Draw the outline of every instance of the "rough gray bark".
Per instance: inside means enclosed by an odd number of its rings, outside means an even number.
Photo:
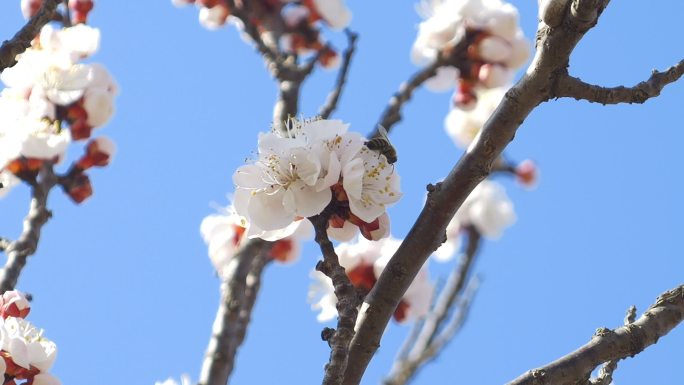
[[[506,385],[573,385],[586,383],[592,371],[602,363],[634,356],[653,344],[684,320],[684,284],[660,295],[656,301],[638,320],[613,330],[599,327],[590,342],[571,353],[541,368],[531,370]]]
[[[459,161],[441,184],[430,185],[426,204],[414,225],[365,300],[362,306],[357,324],[357,332],[352,342],[344,384],[349,385],[359,384],[367,366],[380,343],[380,339],[393,312],[408,287],[429,255],[439,246],[443,232],[457,210],[476,185],[490,174],[493,162],[500,156],[503,150],[514,137],[517,129],[536,106],[554,96],[553,89],[559,78],[566,73],[570,54],[587,31],[594,26],[603,10],[608,4],[608,0],[574,0],[569,8],[565,10],[563,21],[556,29],[541,23],[537,33],[537,49],[535,57],[523,78],[507,92],[501,103],[485,125],[474,143]]]
[[[38,245],[42,228],[51,216],[51,212],[47,209],[47,202],[50,190],[58,183],[58,178],[53,171],[51,162],[45,162],[38,177],[37,181],[31,183],[31,198],[29,211],[23,222],[23,229],[17,241],[6,243],[5,252],[7,256],[7,260],[4,267],[0,272],[0,293],[14,289],[16,285],[22,270],[26,264],[27,258],[35,253]]]
[[[16,63],[16,56],[22,53],[30,46],[32,41],[40,31],[42,27],[52,19],[56,8],[61,0],[44,0],[40,10],[18,31],[12,39],[4,41],[0,47],[0,72],[6,68],[11,67]]]
[[[223,281],[221,285],[221,299],[212,330],[212,335],[207,350],[200,374],[198,385],[225,385],[233,369],[237,351],[243,342],[260,285],[261,276],[264,268],[270,259],[268,255],[271,247],[271,242],[256,240],[246,243],[234,257],[230,264],[230,279]]]
[[[323,385],[336,385],[341,384],[347,364],[349,349],[349,344],[354,334],[354,328],[358,313],[359,297],[345,270],[339,263],[339,259],[327,234],[328,216],[323,214],[310,218],[315,228],[315,240],[319,245],[324,259],[317,264],[316,269],[326,275],[332,280],[337,301],[338,318],[337,329],[333,331],[328,329],[323,334],[323,338],[327,340],[331,348],[330,360],[325,367],[325,373],[323,381]]]

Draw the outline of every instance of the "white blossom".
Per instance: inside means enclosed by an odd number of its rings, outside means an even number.
[[[494,88],[496,89],[483,90],[479,95],[478,102],[472,110],[468,111],[458,108],[454,108],[450,111],[445,120],[445,127],[448,134],[458,147],[464,148],[468,147],[497,107],[504,95],[506,90],[503,88]]]
[[[516,219],[514,208],[512,203],[506,194],[505,189],[499,183],[489,180],[485,180],[475,188],[464,202],[454,218],[462,225],[472,225],[485,237],[492,239],[498,239],[501,235],[504,229],[512,225]]]
[[[341,182],[344,193],[344,199],[348,199],[349,212],[364,222],[372,223],[384,214],[387,207],[400,199],[399,178],[393,166],[388,164],[385,156],[364,146],[365,140],[359,133],[347,132],[347,125],[338,120],[318,120],[298,121],[293,119],[288,122],[286,136],[276,132],[259,134],[258,159],[253,163],[240,167],[232,177],[237,188],[234,197],[235,210],[250,223],[249,237],[263,236],[264,232],[279,230],[287,227],[296,219],[318,215],[333,199],[331,187]]]
[[[189,376],[185,374],[182,374],[180,378],[180,383],[174,379],[170,377],[169,378],[162,382],[158,381],[155,382],[155,385],[191,385],[191,381]]]
[[[317,11],[330,27],[337,30],[341,30],[348,26],[351,21],[352,16],[350,11],[346,6],[343,0],[313,0],[313,3]]]
[[[37,368],[42,371],[48,371],[56,359],[57,349],[55,343],[43,337],[42,330],[37,329],[27,321],[21,318],[9,317],[2,321],[0,332],[2,335],[2,349],[10,354],[14,363],[24,368],[28,369],[32,366]]]

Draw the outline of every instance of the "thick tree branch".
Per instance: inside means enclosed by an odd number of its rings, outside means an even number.
[[[491,171],[492,165],[515,135],[517,129],[536,106],[549,98],[556,77],[565,70],[572,50],[594,22],[577,22],[570,16],[560,27],[552,29],[541,23],[537,39],[537,53],[525,76],[507,92],[499,106],[483,128],[478,138],[443,181],[435,186],[430,186],[426,204],[420,215],[362,305],[357,326],[357,332],[352,342],[344,385],[358,385],[368,364],[379,345],[381,336],[394,310],[408,287],[429,255],[440,245],[441,237],[454,214],[469,194]],[[600,14],[603,9],[601,4],[595,14]]]
[[[554,97],[569,97],[578,100],[584,100],[595,103],[607,104],[632,103],[643,103],[651,98],[659,96],[664,87],[680,79],[684,74],[684,59],[682,61],[662,72],[654,71],[648,80],[643,81],[632,87],[603,87],[586,83],[579,79],[568,75],[560,76],[555,86]]]
[[[468,238],[465,251],[460,262],[450,275],[445,286],[441,291],[438,299],[422,324],[421,330],[412,347],[406,357],[399,357],[394,364],[390,375],[384,382],[388,385],[399,385],[408,383],[417,372],[421,365],[430,359],[440,350],[441,346],[433,346],[440,330],[443,330],[448,317],[453,311],[458,299],[462,299],[462,293],[473,266],[475,257],[479,249],[481,236],[474,227],[470,226],[465,229]]]
[[[324,385],[334,385],[341,384],[347,364],[349,349],[349,344],[354,334],[354,329],[358,313],[359,297],[357,292],[346,273],[345,269],[339,264],[339,260],[332,243],[329,239],[327,233],[328,217],[325,213],[309,218],[315,227],[315,240],[319,245],[324,259],[317,264],[316,269],[327,276],[332,280],[337,301],[338,320],[336,329],[332,335],[323,334],[331,348],[330,358],[325,367]]]
[[[590,342],[571,353],[541,368],[530,370],[507,385],[540,385],[544,384],[565,385],[573,385],[584,382],[595,368],[604,362],[632,357],[657,341],[684,320],[684,284],[659,296],[655,303],[637,321],[613,330],[602,328],[598,329]]]
[[[51,216],[51,212],[47,208],[48,197],[51,190],[57,183],[58,179],[54,172],[51,162],[45,162],[36,181],[31,183],[31,198],[29,211],[24,220],[22,233],[17,240],[8,244],[5,249],[7,256],[7,260],[4,267],[0,272],[0,293],[14,289],[23,268],[26,264],[27,258],[35,253],[39,242],[42,228]]]
[[[12,39],[4,41],[0,49],[0,72],[6,68],[11,67],[16,63],[16,56],[22,53],[30,46],[32,41],[40,31],[40,29],[52,19],[56,8],[61,0],[44,0],[40,10],[16,33]]]
[[[335,110],[336,108],[345,85],[351,62],[356,46],[356,41],[358,38],[358,34],[347,29],[345,30],[348,40],[348,45],[343,56],[343,61],[338,73],[335,86],[328,96],[326,102],[319,110],[318,115],[323,119],[328,119]]]
[[[200,374],[199,385],[225,385],[233,369],[237,351],[244,339],[260,284],[261,273],[269,260],[268,254],[272,243],[260,240],[253,240],[244,244],[231,261],[229,277],[221,283],[221,299],[212,330],[212,336],[210,340]]]

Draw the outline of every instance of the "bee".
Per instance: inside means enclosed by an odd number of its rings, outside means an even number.
[[[385,156],[389,164],[394,164],[397,160],[397,154],[395,149],[390,142],[386,130],[382,125],[378,125],[378,135],[364,143],[369,150],[373,150]]]

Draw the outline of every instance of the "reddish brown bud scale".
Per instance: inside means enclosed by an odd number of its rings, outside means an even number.
[[[403,300],[401,300],[398,305],[393,314],[393,318],[398,322],[403,322],[406,318],[409,307],[408,303]]]
[[[372,289],[375,284],[377,280],[375,276],[374,269],[372,264],[361,263],[353,269],[347,273],[348,276],[352,284],[358,289],[365,293],[367,293]]]
[[[23,180],[35,180],[42,166],[44,161],[41,159],[20,157],[8,163],[4,168],[9,171],[13,174],[19,178]]]
[[[89,12],[94,8],[94,4],[92,0],[69,0],[68,6],[71,11],[71,20],[73,24],[86,23]]]
[[[291,257],[291,252],[294,247],[292,239],[282,239],[275,242],[270,252],[271,258],[280,262],[289,262]]]
[[[88,176],[83,173],[78,173],[73,176],[63,187],[68,196],[76,203],[81,203],[91,196],[93,193],[92,186]]]

